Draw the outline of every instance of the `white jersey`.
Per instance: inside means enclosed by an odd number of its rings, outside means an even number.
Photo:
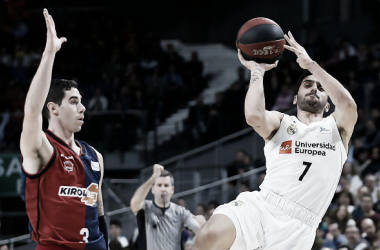
[[[267,172],[264,180],[260,187],[271,191],[307,209],[321,218],[323,217],[331,201],[336,189],[341,173],[343,165],[347,158],[347,154],[340,136],[335,120],[331,115],[318,122],[307,125],[298,120],[296,116],[289,116],[285,114],[282,120],[279,128],[274,137],[265,145],[264,150],[266,161]]]

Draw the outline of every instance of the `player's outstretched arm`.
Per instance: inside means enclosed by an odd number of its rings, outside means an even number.
[[[348,143],[349,139],[352,135],[353,129],[357,119],[357,107],[355,102],[351,95],[343,86],[340,82],[320,67],[316,62],[311,59],[304,48],[300,45],[296,41],[290,31],[287,36],[286,34],[285,37],[289,45],[285,45],[285,48],[295,53],[297,57],[297,62],[301,68],[309,70],[316,78],[320,83],[328,95],[331,99],[335,106],[335,111],[333,115],[336,121],[337,126],[341,131],[342,139]]]
[[[151,177],[136,190],[131,200],[130,205],[131,209],[134,214],[137,214],[138,212],[142,207],[145,199],[149,191],[156,180],[161,174],[164,169],[164,167],[156,163],[153,167],[153,173]]]
[[[41,62],[33,79],[26,97],[24,112],[23,128],[21,136],[20,146],[24,159],[28,163],[23,166],[31,174],[38,172],[41,166],[46,164],[53,152],[53,148],[48,142],[42,130],[42,114],[41,114],[49,89],[51,80],[53,64],[56,52],[61,48],[61,44],[66,41],[66,38],[58,38],[56,33],[55,26],[53,19],[45,8],[43,12],[47,28],[47,37],[46,46],[42,56]]]
[[[283,114],[279,112],[275,111],[269,111],[265,109],[265,102],[263,81],[264,73],[269,70],[277,66],[278,61],[274,64],[260,64],[253,61],[248,61],[244,59],[239,49],[238,56],[240,61],[251,73],[251,77],[248,91],[247,92],[245,100],[245,117],[248,124],[253,127],[256,132],[263,138],[268,141],[272,137],[274,132],[279,128],[280,124]]]

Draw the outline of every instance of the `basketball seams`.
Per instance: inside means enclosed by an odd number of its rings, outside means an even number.
[[[277,26],[280,27],[277,23],[272,20],[271,20],[267,18],[261,17],[257,17],[259,18],[255,18],[251,19],[244,24],[243,24],[238,33],[238,34],[237,40],[239,40],[244,33],[248,30],[256,26],[258,26],[264,24],[272,24]]]

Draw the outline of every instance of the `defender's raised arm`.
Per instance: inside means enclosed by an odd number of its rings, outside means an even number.
[[[45,8],[43,12],[45,18],[47,29],[47,39],[46,44],[39,67],[33,79],[26,97],[24,111],[23,130],[21,136],[20,148],[24,159],[24,166],[25,170],[32,174],[38,172],[40,168],[46,164],[52,155],[53,149],[42,130],[42,112],[45,101],[47,97],[50,85],[54,60],[56,52],[60,50],[62,43],[66,42],[66,38],[58,38],[56,33],[54,21],[52,17]]]

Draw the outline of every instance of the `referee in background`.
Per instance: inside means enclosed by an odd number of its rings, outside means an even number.
[[[161,165],[155,164],[153,168],[153,174],[149,179],[136,190],[131,200],[131,208],[137,218],[139,232],[139,236],[136,243],[138,250],[143,250],[147,249],[152,250],[181,250],[181,236],[183,228],[187,228],[196,233],[205,222],[205,218],[201,215],[195,216],[187,209],[169,201],[174,192],[174,179],[170,172],[166,170]],[[150,188],[154,196],[154,200],[145,200]]]

